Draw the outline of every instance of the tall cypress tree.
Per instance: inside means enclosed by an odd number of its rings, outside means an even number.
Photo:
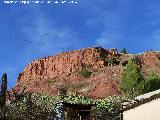
[[[6,101],[7,87],[7,74],[5,72],[2,77],[1,91],[1,106],[3,109],[4,105],[5,107]]]

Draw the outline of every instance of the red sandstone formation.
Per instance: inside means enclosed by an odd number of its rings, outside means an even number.
[[[141,59],[141,64],[146,65],[152,67],[157,65],[160,64],[160,53],[158,52],[152,52],[148,51],[150,52],[146,52],[140,55],[139,56],[140,61]]]
[[[160,62],[160,53],[156,52],[146,52],[143,54],[136,55],[124,54],[119,54],[116,49],[106,49],[99,47],[92,47],[94,48],[89,48],[72,51],[59,54],[58,55],[45,57],[41,59],[36,60],[26,66],[26,67],[19,75],[17,82],[16,88],[17,90],[21,88],[21,86],[27,86],[27,91],[34,92],[44,93],[50,95],[57,95],[59,86],[65,86],[69,92],[74,92],[85,95],[89,96],[96,99],[111,95],[116,95],[121,93],[118,89],[118,81],[120,80],[123,69],[122,63],[134,57],[137,59],[142,67],[143,71],[147,73],[147,70],[153,69],[160,74],[160,70],[159,66]],[[92,72],[92,75],[88,78],[83,77],[79,72],[86,69]],[[113,58],[117,60],[116,64],[112,65],[107,61],[113,59]]]

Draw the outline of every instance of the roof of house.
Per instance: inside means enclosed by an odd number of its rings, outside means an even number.
[[[160,94],[160,89],[155,91],[154,91],[141,95],[136,97],[135,99],[139,100],[144,99],[150,98],[155,95]]]
[[[135,99],[130,101],[124,102],[120,105],[122,105],[122,111],[126,111],[134,108],[146,103],[156,99],[160,98],[160,88],[159,90],[153,91],[139,96],[135,97]]]

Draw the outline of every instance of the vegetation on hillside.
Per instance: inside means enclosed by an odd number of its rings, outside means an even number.
[[[124,48],[123,48],[120,53],[127,54],[128,54],[127,50]]]
[[[134,59],[130,59],[132,60],[129,60],[127,65],[126,66],[122,75],[122,80],[120,82],[120,88],[121,90],[124,94],[125,95],[129,97],[133,98],[139,95],[144,93],[145,81],[137,64],[136,65],[136,60]]]
[[[155,90],[160,89],[160,76],[157,75],[154,71],[150,71],[146,79],[146,83],[145,87],[146,85],[145,90],[146,92],[150,92]]]
[[[92,72],[91,71],[87,69],[84,69],[78,73],[85,78],[89,78],[92,74]]]
[[[146,79],[141,72],[140,68],[139,67],[136,63],[136,60],[134,59],[130,59],[132,60],[129,60],[127,65],[126,66],[122,75],[122,78],[119,85],[120,86],[120,90],[124,93],[125,96],[133,98],[144,93],[150,92],[155,90],[160,89],[160,76],[157,75],[154,71],[150,71]]]

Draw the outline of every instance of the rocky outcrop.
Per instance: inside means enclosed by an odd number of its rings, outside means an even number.
[[[96,99],[111,95],[115,95],[120,94],[118,87],[118,83],[121,77],[123,70],[129,59],[136,58],[139,64],[143,71],[143,73],[147,73],[148,71],[153,70],[160,75],[160,52],[146,52],[142,54],[135,55],[131,54],[119,54],[116,49],[105,49],[101,47],[91,47],[93,48],[88,48],[61,53],[54,56],[50,56],[35,60],[31,63],[26,66],[24,70],[20,73],[17,80],[17,84],[15,88],[19,91],[23,85],[27,87],[27,91],[34,92],[44,93],[50,95],[57,95],[59,86],[67,86],[67,90],[77,93],[85,95]],[[85,69],[89,70],[91,74],[92,73],[90,77],[86,78],[79,73]]]
[[[144,53],[137,56],[138,59],[141,65],[142,71],[144,74],[145,75],[147,75],[150,71],[154,71],[156,74],[160,75],[160,52],[150,51],[146,51],[148,52],[144,52]]]
[[[142,65],[146,65],[152,67],[157,65],[160,64],[160,53],[159,52],[155,52],[147,51],[149,52],[144,52],[144,53],[138,56],[138,57],[140,60]]]
[[[74,72],[78,70],[82,70],[82,69],[90,67],[91,68],[99,68],[103,67],[108,64],[103,60],[102,61],[101,56],[106,55],[109,57],[110,57],[114,56],[118,54],[116,50],[115,49],[107,50],[100,47],[96,47],[94,48],[90,48],[72,51],[71,52],[67,52],[54,56],[45,57],[41,59],[36,60],[29,64],[28,65],[23,71],[23,72],[19,74],[18,81],[19,82],[23,82],[32,80],[37,79],[49,79],[61,76],[63,75],[63,76]]]

